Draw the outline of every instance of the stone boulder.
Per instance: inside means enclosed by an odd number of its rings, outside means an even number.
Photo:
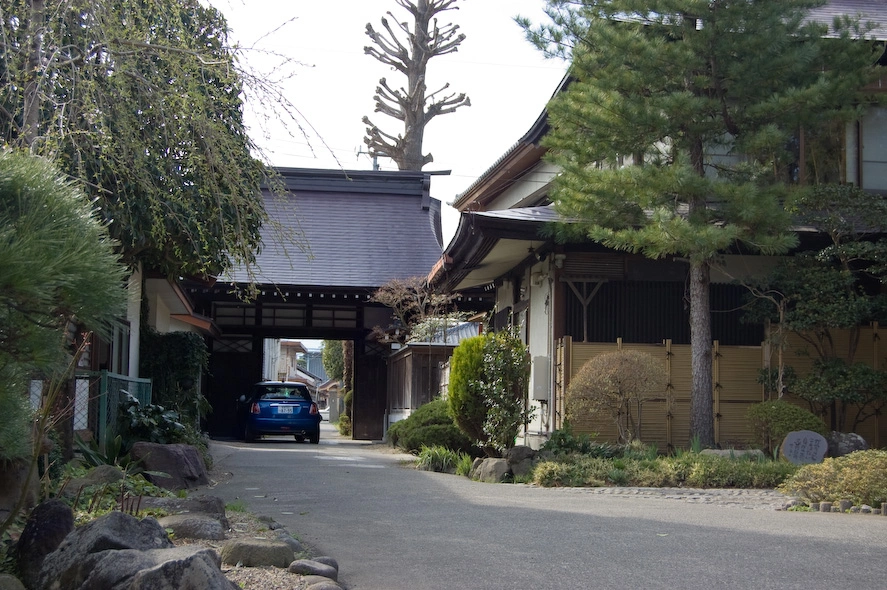
[[[0,573],[0,590],[26,590],[26,588],[18,578],[9,574]]]
[[[490,483],[500,483],[506,480],[511,473],[507,460],[499,458],[486,458],[475,464],[477,466],[471,469],[470,477],[475,480]]]
[[[537,452],[528,446],[518,445],[505,451],[504,457],[508,463],[510,472],[516,477],[526,475],[530,473],[536,461]]]
[[[263,539],[233,539],[226,542],[221,549],[221,559],[224,564],[237,565],[248,567],[272,566],[286,569],[294,560],[295,555],[291,547],[286,542]]]
[[[171,490],[190,489],[207,485],[209,481],[205,465],[197,449],[191,445],[179,444],[161,444],[141,441],[134,444],[130,452],[132,460],[137,461],[146,472],[161,472],[169,477],[153,475],[145,472],[145,476],[152,484]]]
[[[217,518],[209,514],[195,513],[180,513],[157,518],[158,522],[165,530],[171,530],[177,538],[205,539],[210,540],[221,540],[225,538],[225,529]]]
[[[219,521],[226,531],[230,527],[226,514],[225,503],[220,497],[208,495],[199,495],[186,498],[170,497],[146,497],[129,499],[133,504],[123,511],[159,509],[171,514],[199,513],[211,516]]]
[[[43,560],[38,582],[34,587],[40,590],[74,590],[80,588],[98,562],[95,555],[111,550],[125,550],[130,549],[143,550],[168,549],[174,547],[164,529],[152,518],[139,519],[123,513],[114,511],[103,516],[72,531],[53,552],[49,553]]]
[[[860,450],[868,450],[870,447],[863,437],[855,433],[845,433],[833,431],[826,437],[828,448],[828,457],[841,457]]]
[[[333,580],[322,576],[312,575],[302,576],[302,581],[306,586],[306,590],[343,590],[343,587]]]
[[[38,582],[42,565],[46,556],[56,550],[62,542],[74,529],[74,516],[71,508],[61,500],[51,499],[36,506],[29,515],[15,548],[17,563],[22,582],[33,588]]]
[[[80,586],[59,586],[59,590],[70,588],[80,590],[232,590],[239,588],[224,576],[220,568],[219,556],[214,550],[200,546],[183,546],[173,548],[146,550],[107,550],[88,556],[87,562],[90,566],[85,578]]]
[[[285,543],[292,549],[295,555],[305,552],[305,548],[298,539],[294,538],[287,530],[278,530],[277,533],[276,539]]]
[[[795,464],[800,464],[818,463],[822,462],[828,447],[826,440],[823,436],[815,432],[807,430],[791,432],[787,435],[780,446],[779,456]]]
[[[288,572],[305,576],[310,575],[325,577],[335,581],[338,576],[338,570],[330,565],[315,560],[307,559],[300,559],[292,562],[288,567]]]

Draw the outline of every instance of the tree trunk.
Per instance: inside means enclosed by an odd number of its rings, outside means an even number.
[[[714,425],[713,406],[711,317],[709,296],[710,290],[710,265],[706,262],[692,262],[690,268],[690,321],[691,343],[691,379],[690,438],[698,437],[701,447],[708,448],[714,446]]]
[[[29,21],[30,35],[30,45],[24,93],[23,134],[24,144],[29,148],[33,145],[37,137],[40,109],[38,88],[42,61],[42,46],[44,27],[44,0],[31,0]]]

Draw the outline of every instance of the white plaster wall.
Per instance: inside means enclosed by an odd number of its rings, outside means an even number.
[[[560,169],[547,162],[540,162],[529,172],[523,176],[508,189],[491,201],[487,207],[488,210],[502,210],[535,205],[547,192],[550,182]]]
[[[528,270],[526,283],[530,302],[527,331],[527,342],[531,360],[531,370],[529,390],[530,406],[534,416],[527,428],[523,443],[536,449],[548,439],[552,422],[550,414],[552,404],[538,401],[534,398],[543,397],[552,398],[552,361],[553,345],[551,337],[552,331],[551,303],[553,295],[553,274],[551,256]],[[544,387],[545,393],[540,396],[539,387]]]

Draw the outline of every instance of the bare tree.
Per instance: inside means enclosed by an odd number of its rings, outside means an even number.
[[[366,33],[376,45],[364,47],[365,53],[405,75],[408,79],[406,88],[393,89],[385,78],[380,79],[374,98],[375,111],[404,122],[404,134],[395,136],[381,131],[367,116],[362,119],[367,126],[367,135],[364,140],[371,156],[389,157],[397,163],[399,170],[420,170],[433,160],[432,154],[422,154],[422,147],[425,127],[437,115],[452,113],[461,106],[470,106],[470,99],[464,94],[443,94],[449,87],[448,83],[427,95],[426,78],[427,63],[432,57],[456,52],[465,35],[458,32],[459,26],[452,23],[438,27],[436,15],[447,10],[459,10],[454,4],[459,0],[395,0],[413,16],[413,28],[406,22],[397,21],[391,12],[386,13],[394,21],[395,27],[385,18],[380,19],[385,31],[376,31],[371,24],[367,24]],[[402,42],[398,35],[406,35],[406,41]]]

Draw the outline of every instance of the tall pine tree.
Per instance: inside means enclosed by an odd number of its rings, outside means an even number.
[[[710,271],[719,254],[739,250],[773,254],[786,252],[795,242],[782,200],[807,175],[803,156],[796,148],[800,132],[856,118],[864,101],[861,91],[874,72],[875,50],[870,42],[853,41],[863,33],[847,19],[830,28],[807,20],[808,9],[823,2],[803,0],[547,0],[548,24],[535,27],[526,19],[518,19],[532,41],[546,53],[571,59],[571,83],[547,107],[551,130],[545,141],[551,160],[561,168],[551,195],[561,215],[580,220],[581,233],[607,246],[656,258],[675,256],[688,259],[692,376],[690,434],[707,447],[714,443],[711,356]]]

